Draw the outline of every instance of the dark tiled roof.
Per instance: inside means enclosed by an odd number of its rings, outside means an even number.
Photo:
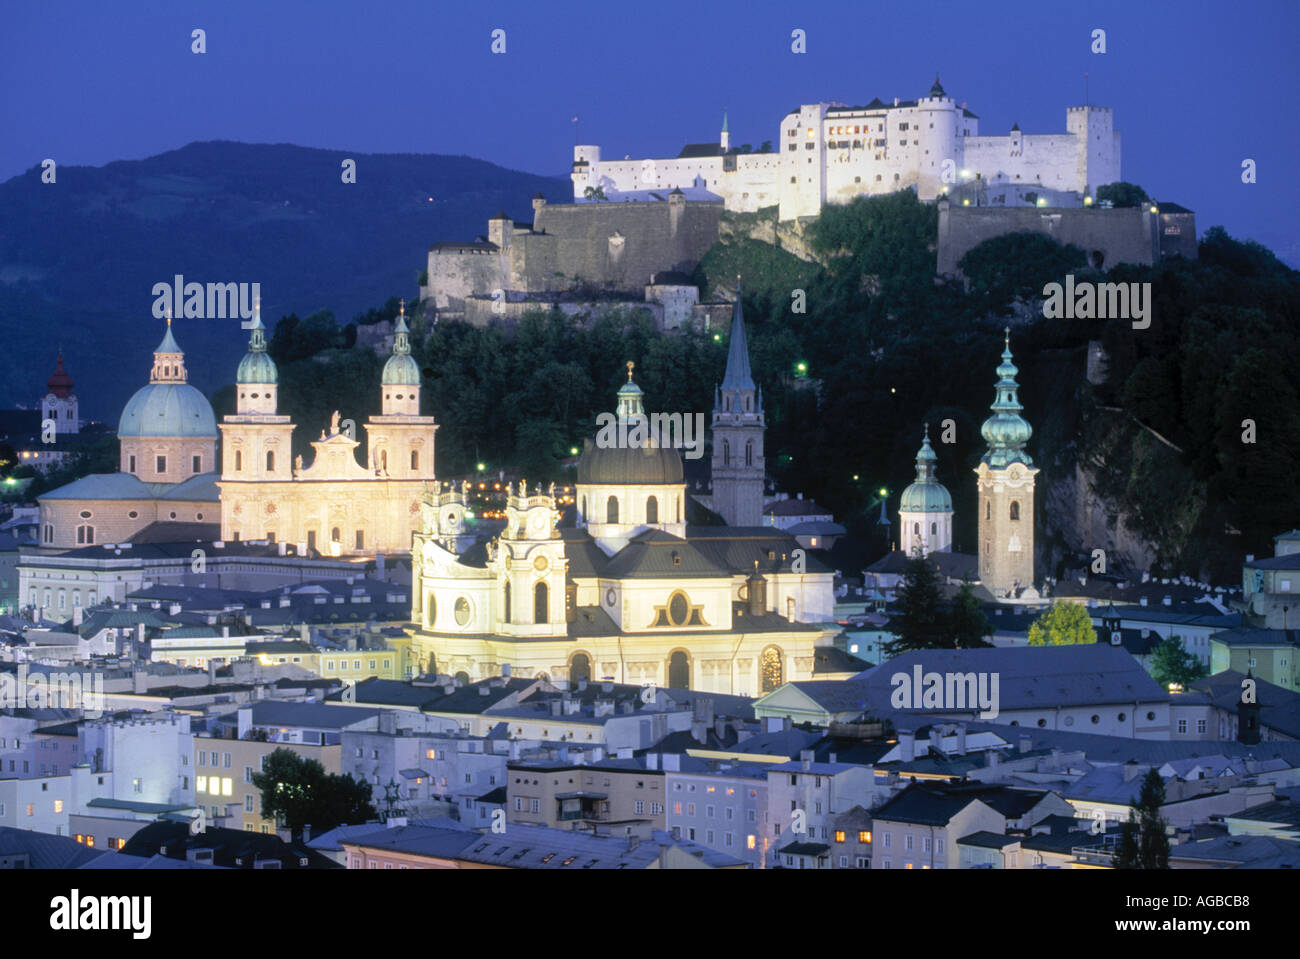
[[[678,158],[699,158],[723,156],[726,152],[719,143],[698,143],[694,144],[686,144],[679,153]]]
[[[610,559],[604,574],[616,579],[637,578],[710,578],[729,577],[733,571],[729,568],[719,564],[689,542],[659,530],[648,530],[637,535],[621,550]]]

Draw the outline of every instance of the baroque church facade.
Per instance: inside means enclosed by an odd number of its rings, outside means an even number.
[[[715,397],[714,426],[715,509],[732,525],[696,527],[686,524],[687,495],[680,452],[669,447],[602,448],[588,440],[579,461],[572,523],[563,517],[553,490],[511,488],[504,531],[484,542],[467,532],[468,489],[436,487],[421,498],[423,529],[416,534],[413,552],[413,653],[429,672],[475,680],[500,674],[507,665],[513,674],[570,680],[597,679],[752,696],[813,676],[817,648],[827,646],[840,629],[833,622],[833,573],[799,549],[794,537],[761,524],[763,476],[761,403],[751,377],[739,296],[734,309],[727,371]],[[644,396],[630,374],[616,397],[621,436],[645,416]]]
[[[352,424],[334,413],[329,427],[310,443],[315,454],[307,465],[299,455],[291,461],[293,422],[278,412],[278,371],[267,351],[264,325],[256,308],[247,355],[241,360],[236,377],[236,413],[222,418],[222,458],[220,478],[221,536],[227,540],[266,540],[296,544],[300,552],[339,556],[409,551],[412,533],[420,527],[420,500],[426,482],[434,480],[435,418],[420,415],[421,371],[411,355],[404,306],[395,326],[393,351],[381,375],[382,412],[365,423],[370,462],[365,467],[358,462]]]
[[[185,356],[173,333],[170,317],[154,356],[149,382],[128,400],[119,422],[120,469],[118,473],[89,475],[40,496],[40,546],[51,551],[128,542],[152,523],[176,524],[176,535],[185,539],[266,540],[296,545],[301,554],[354,555],[409,551],[412,533],[420,528],[420,499],[426,483],[434,479],[434,418],[420,415],[420,369],[412,357],[404,310],[397,320],[393,349],[381,376],[382,412],[365,423],[371,460],[366,467],[358,463],[352,425],[335,413],[328,431],[322,430],[310,464],[292,456],[292,421],[278,412],[278,371],[268,352],[259,306],[255,310],[248,351],[236,373],[236,412],[218,423],[210,402],[188,380]],[[65,398],[52,388],[44,406],[72,421],[76,407],[69,387]]]

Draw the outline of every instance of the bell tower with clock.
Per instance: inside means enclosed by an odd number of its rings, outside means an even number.
[[[506,526],[500,537],[497,550],[488,563],[499,585],[495,601],[498,632],[504,635],[535,638],[567,636],[566,592],[568,565],[558,524],[560,514],[553,492],[528,492],[525,480],[510,490],[506,506]]]
[[[980,429],[988,447],[977,468],[979,503],[978,567],[982,584],[996,595],[1035,598],[1034,579],[1034,504],[1035,478],[1038,472],[1025,448],[1033,429],[1021,415],[1023,408],[1018,399],[1017,367],[1013,364],[1007,329],[991,415]]]

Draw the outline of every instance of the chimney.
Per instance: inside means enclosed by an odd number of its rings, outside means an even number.
[[[1139,775],[1139,767],[1136,761],[1130,760],[1124,764],[1123,770],[1124,782],[1130,782]]]
[[[674,753],[662,754],[662,767],[664,771],[680,771],[680,754]]]
[[[691,730],[692,738],[698,743],[703,744],[707,744],[707,732],[709,724],[701,720],[694,720],[691,725]]]
[[[145,638],[144,623],[136,623],[135,630],[136,654],[137,656],[141,655],[140,650],[143,645]]]
[[[382,554],[378,554],[376,558],[376,570],[377,578],[381,580],[386,580],[386,557]]]
[[[1018,751],[1023,754],[1028,752],[1032,747],[1032,738],[1027,734],[1023,734],[1019,736],[1018,747]]]
[[[963,722],[957,724],[957,754],[963,756],[967,753],[967,724]]]
[[[507,663],[508,664],[502,664],[501,669],[501,676],[506,679],[509,679],[511,676],[511,665]]]
[[[209,685],[215,685],[216,681],[216,660],[209,658],[208,663],[208,677]]]
[[[302,842],[305,844],[310,842],[312,833],[312,826],[309,824],[304,824],[302,832]]]
[[[657,771],[659,767],[659,755],[655,753],[647,753],[645,757],[647,770],[653,771]]]
[[[930,751],[932,755],[939,756],[942,752],[942,728],[937,724],[933,724],[930,729]]]
[[[915,735],[913,731],[909,730],[900,730],[898,733],[898,738],[900,754],[900,759],[905,762],[909,762],[913,760],[915,755]]]
[[[721,717],[716,717],[714,723],[714,732],[719,741],[725,740],[727,725],[726,721]]]
[[[133,674],[133,692],[137,695],[144,695],[147,691],[147,686],[148,674],[137,668]]]
[[[72,621],[74,627],[82,626],[84,613],[82,605],[74,605]]]
[[[252,721],[252,707],[242,707],[237,712],[237,738],[244,739],[251,729]]]
[[[828,762],[831,764],[837,764],[837,752],[830,752],[828,755]]]
[[[537,229],[537,220],[542,210],[546,206],[546,201],[542,193],[539,191],[532,200],[532,205],[534,216],[534,228]]]
[[[810,749],[800,750],[800,759],[801,767],[805,772],[810,770],[810,767],[814,757],[814,751]]]
[[[223,623],[222,630],[222,639],[229,638],[229,625]]]
[[[299,625],[299,637],[303,643],[309,643],[310,641],[309,629],[307,624],[304,622]]]

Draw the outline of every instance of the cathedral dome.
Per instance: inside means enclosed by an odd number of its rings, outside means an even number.
[[[395,353],[387,360],[383,369],[381,383],[385,385],[417,386],[421,385],[421,371],[415,360],[408,354]]]
[[[274,362],[266,352],[250,351],[241,361],[237,369],[236,384],[276,384],[278,377],[277,369]]]
[[[684,482],[683,466],[680,453],[676,449],[647,447],[637,448],[601,448],[592,444],[585,449],[578,462],[577,484],[598,486],[617,485],[656,485],[679,484]]]
[[[400,311],[395,323],[393,351],[383,368],[381,382],[385,386],[406,386],[417,387],[421,385],[421,371],[419,366],[410,354],[409,329],[405,320],[404,299],[400,306]]]
[[[209,402],[199,390],[187,384],[150,384],[137,391],[124,408],[119,424],[118,437],[216,437],[218,433],[214,412]]]

